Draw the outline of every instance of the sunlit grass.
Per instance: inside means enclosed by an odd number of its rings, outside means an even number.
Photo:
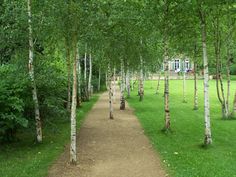
[[[137,90],[133,91],[130,99],[128,99],[130,106],[134,108],[136,114],[144,129],[146,134],[149,138],[155,148],[159,153],[163,162],[163,165],[172,176],[181,177],[229,177],[236,176],[236,124],[236,120],[222,120],[221,115],[221,108],[216,95],[215,81],[210,81],[210,97],[211,119],[213,143],[208,149],[202,147],[204,136],[204,127],[203,82],[201,79],[199,82],[199,110],[193,110],[193,81],[187,80],[187,103],[182,103],[182,81],[174,80],[170,80],[170,102],[171,124],[172,133],[166,134],[160,131],[164,127],[163,80],[161,83],[161,88],[158,95],[155,94],[155,90],[157,81],[152,81],[153,85],[148,81],[145,82],[145,94],[143,103],[138,101]],[[232,96],[230,97],[231,109],[232,109],[233,96],[236,88],[236,81],[233,81],[231,86]]]

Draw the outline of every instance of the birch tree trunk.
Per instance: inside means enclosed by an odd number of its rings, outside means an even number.
[[[165,125],[164,130],[166,131],[170,130],[170,118],[169,101],[169,68],[168,57],[167,44],[165,40],[164,43],[164,62],[165,70],[165,74],[164,78],[165,76],[164,83],[165,81],[164,88],[164,98],[165,114]]]
[[[126,83],[128,84],[126,84],[127,88],[127,97],[130,98],[130,73],[128,68],[127,71],[127,75],[126,73],[127,81]]]
[[[143,101],[144,91],[144,89],[143,78],[144,80],[143,75],[143,59],[141,55],[140,56],[140,77],[139,90],[140,88],[139,93],[139,97],[140,95],[139,101]]]
[[[194,62],[194,110],[198,110],[198,95],[197,80],[197,64],[195,59]]]
[[[227,88],[226,103],[227,111],[227,115],[228,119],[230,117],[230,113],[228,112],[230,112],[229,108],[230,110],[229,106],[230,92],[230,82],[231,84],[230,75],[230,56],[229,45],[227,48],[227,61],[226,65],[227,75]]]
[[[109,63],[108,69],[108,73],[109,81],[108,86],[109,84],[109,117],[110,119],[114,119],[113,112],[113,99],[112,84],[112,73],[111,68]]]
[[[206,37],[206,24],[205,13],[200,8],[200,18],[201,22],[202,40],[203,60],[204,70],[204,106],[205,132],[204,144],[207,145],[211,144],[212,142],[211,130],[210,117],[210,110],[209,93],[209,81],[208,64],[207,52]]]
[[[85,46],[85,50],[84,65],[84,87],[85,95],[85,99],[88,100],[88,87],[87,83],[88,85],[87,80],[87,43]]]
[[[165,72],[164,81],[164,100],[165,118],[165,125],[164,130],[166,131],[170,130],[170,117],[169,100],[169,66],[168,59],[169,61],[168,50],[168,35],[167,37],[168,23],[167,19],[169,12],[169,8],[167,0],[165,2],[165,3],[164,22],[165,20],[164,29],[163,45],[164,49],[164,74]]]
[[[116,90],[116,69],[114,66],[113,75],[113,101],[115,104]]]
[[[36,133],[37,142],[41,143],[42,141],[42,128],[40,114],[39,109],[39,105],[38,101],[37,90],[34,75],[34,67],[33,63],[34,59],[33,51],[34,49],[33,42],[32,21],[31,4],[31,0],[28,0],[27,5],[28,3],[28,21],[29,39],[29,62],[28,66],[30,79],[31,80],[32,94],[34,104],[35,114]]]
[[[88,99],[90,99],[92,92],[91,87],[92,87],[91,83],[92,79],[92,56],[90,52],[89,59],[89,74],[88,89]]]
[[[77,101],[77,106],[80,107],[81,107],[81,102],[82,104],[81,99],[81,68],[80,63],[79,48],[77,52],[77,58],[76,56],[77,60],[78,76],[77,83],[78,87],[77,91],[78,89],[77,94],[78,92]]]
[[[183,67],[183,103],[187,103],[186,98],[186,73],[184,72],[186,72],[185,68],[186,70],[185,65],[185,60],[182,62],[184,62]]]
[[[71,164],[76,164],[77,160],[76,153],[76,118],[77,96],[77,61],[76,59],[77,51],[75,46],[75,57],[73,63],[73,85],[72,98],[71,115],[71,138],[70,155],[70,160]]]
[[[220,32],[219,21],[219,17],[217,16],[216,18],[216,22],[214,34],[215,40],[215,48],[216,66],[216,84],[217,94],[220,104],[221,102],[222,112],[222,117],[224,118],[228,118],[229,116],[229,108],[227,102],[227,96],[225,96],[224,86],[222,76],[222,70],[221,53],[221,41],[220,36],[221,36]]]
[[[160,84],[161,72],[158,74],[158,81],[157,83],[156,94],[160,93],[159,92]]]
[[[124,95],[125,83],[124,85],[125,80],[124,67],[124,62],[122,58],[121,61],[121,88],[120,103],[120,110],[125,110],[125,100]]]

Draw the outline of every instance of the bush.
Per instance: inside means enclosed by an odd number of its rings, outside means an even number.
[[[23,116],[24,110],[24,102],[22,96],[23,91],[24,93],[26,83],[29,82],[25,79],[21,79],[19,74],[15,74],[18,72],[16,67],[13,65],[4,65],[0,66],[0,101],[0,140],[8,141],[12,140],[17,128],[22,127],[27,127],[28,123],[28,120]]]
[[[236,75],[236,64],[233,64],[230,68],[231,75]]]

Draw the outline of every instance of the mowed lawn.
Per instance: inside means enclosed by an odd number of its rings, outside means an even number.
[[[0,145],[0,177],[42,177],[47,176],[48,170],[50,166],[56,159],[64,150],[70,139],[70,123],[69,118],[64,117],[54,117],[59,121],[46,122],[44,127],[43,134],[44,139],[42,144],[35,144],[34,137],[31,136],[34,130],[28,130],[19,135],[18,134],[19,141],[17,142],[5,145]],[[98,95],[96,95],[91,98],[90,102],[86,102],[82,103],[82,108],[78,109],[77,126],[79,128],[87,113],[98,99]]]
[[[135,109],[135,112],[145,131],[145,133],[149,138],[153,145],[160,155],[163,163],[163,167],[166,168],[170,176],[177,177],[231,177],[236,176],[236,120],[222,120],[221,115],[221,108],[217,98],[216,91],[215,82],[214,80],[210,81],[210,109],[213,144],[208,148],[204,148],[202,147],[204,136],[204,111],[203,88],[203,80],[198,80],[199,100],[199,110],[193,110],[193,95],[194,91],[193,86],[193,81],[191,80],[186,81],[187,85],[187,103],[182,102],[182,97],[183,93],[181,80],[170,80],[170,108],[172,133],[166,134],[160,131],[164,126],[163,82],[161,80],[161,88],[158,95],[155,94],[155,90],[157,81],[145,81],[145,93],[143,102],[138,102],[137,90],[133,91],[130,99],[128,99],[129,105]],[[236,87],[236,81],[232,81],[231,88],[230,107],[232,110],[232,105],[234,94]],[[152,84],[154,88],[150,88]]]

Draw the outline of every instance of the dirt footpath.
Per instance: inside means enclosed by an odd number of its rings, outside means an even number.
[[[78,151],[78,166],[71,166],[68,164],[69,158],[69,150],[67,146],[65,152],[49,170],[49,177],[163,177],[168,175],[166,173],[162,168],[160,164],[160,159],[153,149],[147,138],[144,134],[139,122],[126,102],[126,111],[119,111],[119,95],[116,96],[114,115],[114,120],[109,120],[108,97],[108,93],[104,93],[100,97],[98,101],[88,114],[78,134],[78,139],[77,143]]]

